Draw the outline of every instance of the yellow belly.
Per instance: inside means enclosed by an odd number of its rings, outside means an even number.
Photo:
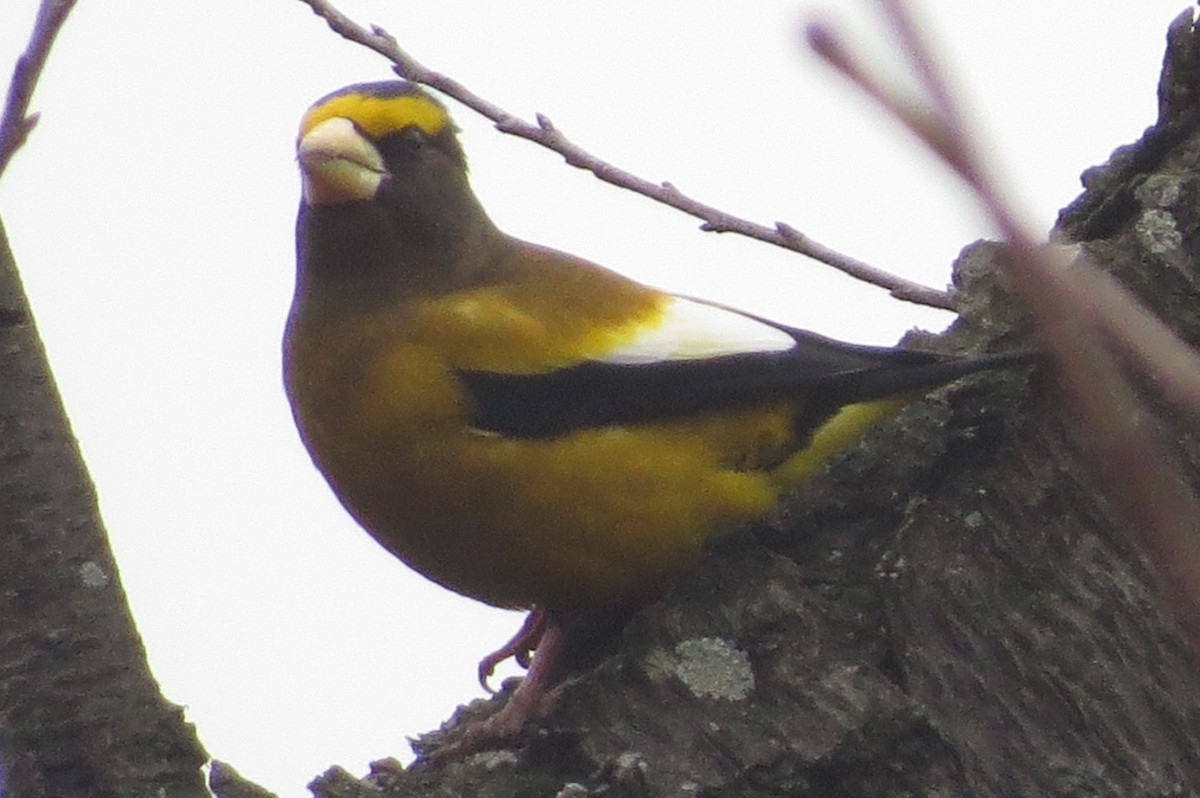
[[[348,510],[380,543],[421,573],[453,590],[498,606],[584,606],[628,604],[661,591],[665,580],[695,562],[706,539],[769,509],[777,497],[775,484],[764,464],[777,463],[791,442],[790,412],[778,407],[653,424],[581,430],[553,439],[510,439],[468,428],[456,381],[442,365],[418,347],[400,351],[393,347],[384,358],[338,358],[328,343],[319,349],[292,348],[287,383],[298,425],[314,459]]]

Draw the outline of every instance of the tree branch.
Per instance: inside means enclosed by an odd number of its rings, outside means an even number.
[[[1044,246],[988,172],[970,136],[964,116],[902,0],[878,0],[927,95],[924,106],[903,100],[884,77],[874,75],[832,27],[811,23],[805,33],[814,51],[906,126],[970,186],[1011,247],[1006,264],[1015,286],[1032,312],[1083,431],[1093,467],[1124,520],[1124,530],[1153,562],[1178,622],[1188,630],[1193,647],[1200,651],[1200,544],[1195,533],[1195,519],[1200,517],[1200,501],[1182,477],[1184,465],[1166,443],[1107,344],[1114,341],[1130,355],[1132,364],[1166,386],[1169,397],[1200,419],[1200,384],[1188,375],[1200,374],[1200,358],[1082,254],[1070,265],[1061,251]]]
[[[168,795],[190,798],[206,795],[199,768],[207,758],[181,708],[166,702],[149,670],[99,514],[95,493],[56,389],[3,226],[0,221],[0,686],[0,790],[5,796],[75,798],[126,795]],[[29,103],[53,41],[75,0],[42,0],[27,49],[17,61],[0,125],[0,174],[36,125],[37,115],[28,115]]]
[[[0,176],[5,171],[14,154],[24,143],[38,120],[38,114],[28,114],[29,104],[56,35],[75,4],[75,0],[42,0],[26,50],[17,60],[9,87],[3,114],[0,118]]]
[[[426,67],[399,46],[395,38],[378,26],[367,28],[355,22],[324,0],[301,0],[342,37],[371,49],[391,61],[397,74],[404,79],[431,87],[453,98],[495,123],[498,130],[536,143],[563,156],[567,163],[591,173],[600,180],[631,191],[700,219],[702,230],[713,232],[732,232],[801,254],[837,269],[857,279],[883,288],[898,299],[942,309],[954,309],[953,294],[910,281],[820,244],[783,222],[768,226],[738,217],[686,195],[669,182],[654,182],[635,175],[590,153],[570,140],[545,115],[537,114],[535,124],[522,119],[468,89],[458,81]]]

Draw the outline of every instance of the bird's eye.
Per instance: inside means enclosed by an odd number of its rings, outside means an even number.
[[[429,142],[427,135],[421,130],[414,126],[410,126],[384,139],[381,143],[381,148],[386,155],[403,158],[410,158],[421,151]]]

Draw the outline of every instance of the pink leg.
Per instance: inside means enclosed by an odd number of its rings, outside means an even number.
[[[540,639],[527,674],[504,706],[497,712],[483,721],[476,731],[485,743],[509,738],[518,734],[527,722],[543,717],[553,706],[558,696],[558,688],[551,689],[550,676],[561,650],[565,636],[561,625],[554,619],[543,619],[540,623],[539,635]]]
[[[479,683],[489,693],[496,693],[487,683],[497,665],[510,657],[514,658],[519,665],[528,668],[530,664],[530,655],[539,645],[546,628],[547,622],[544,613],[536,609],[528,614],[523,624],[516,634],[500,648],[484,657],[480,662],[478,668]]]
[[[527,674],[504,706],[497,712],[465,730],[460,738],[420,757],[425,762],[442,762],[476,752],[498,748],[519,734],[528,722],[542,718],[552,709],[562,686],[551,687],[550,681],[566,635],[560,621],[535,610],[515,637],[500,650],[484,659],[480,666],[481,680],[485,680],[494,665],[508,656],[520,657],[537,643]]]

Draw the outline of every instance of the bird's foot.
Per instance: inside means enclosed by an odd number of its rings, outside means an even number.
[[[441,764],[461,759],[470,755],[486,751],[502,750],[515,747],[514,743],[528,725],[545,718],[556,705],[564,686],[559,685],[538,695],[523,694],[524,680],[503,707],[491,715],[467,727],[454,739],[421,756],[418,761],[422,764]]]
[[[531,662],[532,654],[537,648],[545,632],[547,623],[545,614],[540,610],[534,609],[527,616],[522,626],[512,638],[497,650],[485,656],[480,662],[478,668],[478,678],[481,685],[488,693],[495,694],[495,690],[491,688],[488,682],[498,664],[511,657],[522,667],[529,668]]]
[[[562,650],[563,630],[560,624],[535,610],[516,636],[500,650],[486,658],[480,665],[481,682],[486,679],[495,663],[536,646],[528,672],[504,705],[492,715],[467,727],[458,738],[420,756],[420,763],[437,763],[449,761],[477,752],[502,748],[513,741],[529,723],[544,719],[554,707],[563,689],[563,685],[551,686],[552,671]]]

